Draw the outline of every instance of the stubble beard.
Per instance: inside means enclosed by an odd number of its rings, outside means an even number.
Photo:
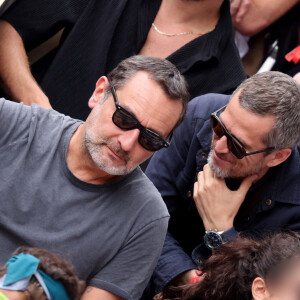
[[[229,170],[223,170],[219,168],[216,166],[215,165],[213,161],[213,150],[210,150],[207,161],[209,166],[213,172],[216,176],[216,177],[221,178],[228,178],[230,173]]]
[[[101,138],[95,139],[89,132],[86,128],[84,138],[84,145],[91,159],[98,168],[108,174],[115,176],[123,176],[128,174],[132,172],[137,166],[129,167],[127,166],[129,160],[128,155],[123,152],[120,148],[113,144],[112,139],[99,139]],[[106,145],[112,150],[119,156],[124,160],[124,165],[119,166],[115,166],[111,165],[111,160],[103,155],[102,150]]]
[[[243,178],[256,174],[260,173],[262,169],[262,162],[257,163],[253,169],[237,172],[235,172],[231,169],[227,169],[225,170],[217,167],[214,163],[213,156],[213,151],[215,150],[211,149],[209,155],[208,154],[208,159],[207,161],[209,166],[213,172],[216,176],[216,177],[225,179],[226,178]]]

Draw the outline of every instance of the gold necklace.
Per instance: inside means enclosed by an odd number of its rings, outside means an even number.
[[[196,35],[203,35],[212,31],[216,28],[214,26],[214,28],[210,30],[205,33],[194,32],[192,31],[177,33],[171,34],[173,33],[167,33],[160,31],[154,23],[152,23],[152,27],[156,30],[155,31],[162,35],[169,37],[185,35],[193,34]]]

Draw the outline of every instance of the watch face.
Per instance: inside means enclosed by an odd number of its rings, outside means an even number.
[[[219,248],[222,244],[223,243],[221,235],[219,233],[212,231],[210,231],[206,233],[204,237],[204,242],[206,246],[210,249],[215,250]]]

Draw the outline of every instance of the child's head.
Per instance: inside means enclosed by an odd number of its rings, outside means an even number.
[[[200,300],[204,299],[209,300],[267,300],[300,300],[300,235],[297,233],[289,233],[279,233],[261,240],[257,241],[251,239],[239,237],[227,244],[222,245],[219,250],[209,259],[204,263],[202,269],[204,273],[202,280],[197,284],[174,288],[170,288],[165,291],[164,299]]]
[[[20,247],[14,252],[12,256],[4,267],[0,269],[0,292],[6,296],[10,300],[67,300],[80,299],[84,286],[83,282],[78,279],[73,268],[70,264],[53,254],[43,249],[24,247]]]
[[[281,233],[260,242],[260,251],[257,251],[257,259],[253,263],[254,272],[253,273],[254,279],[252,282],[252,299],[257,300],[263,300],[267,299],[272,300],[300,300],[300,235],[295,233]]]

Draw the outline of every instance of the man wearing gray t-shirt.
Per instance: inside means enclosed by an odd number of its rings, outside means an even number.
[[[44,248],[58,254],[73,263],[80,278],[87,281],[87,287],[82,297],[83,300],[106,299],[138,299],[146,285],[158,260],[165,237],[169,215],[159,193],[138,166],[151,156],[153,152],[169,145],[173,129],[181,123],[186,110],[188,95],[185,80],[171,63],[165,60],[141,56],[134,56],[123,61],[107,77],[103,76],[98,80],[95,90],[88,103],[92,111],[85,122],[78,121],[52,110],[42,108],[36,105],[27,106],[0,99],[0,195],[1,200],[0,215],[0,264],[5,263],[17,246],[24,245]]]

